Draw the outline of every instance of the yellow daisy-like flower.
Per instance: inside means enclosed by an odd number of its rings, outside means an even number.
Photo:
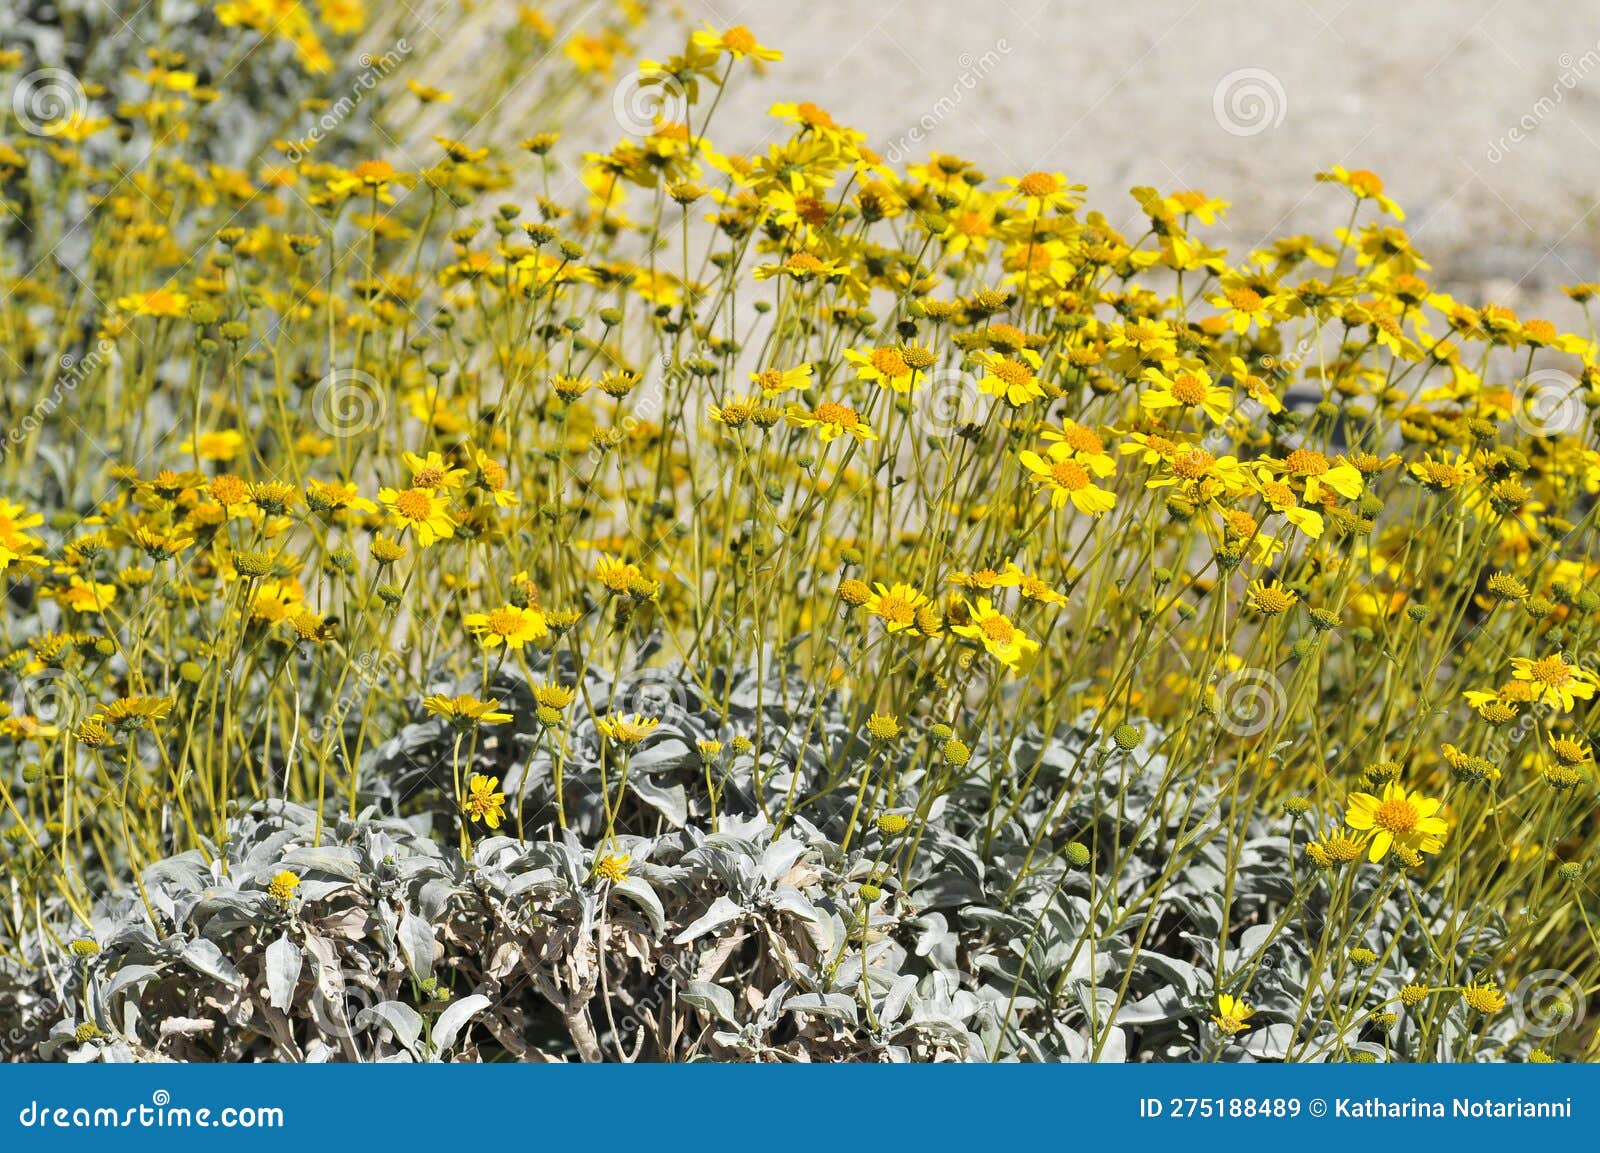
[[[1365,487],[1365,481],[1360,471],[1343,457],[1331,462],[1325,454],[1313,449],[1300,448],[1291,452],[1282,461],[1268,460],[1263,462],[1264,469],[1287,476],[1290,482],[1301,484],[1306,501],[1321,501],[1324,488],[1329,489],[1346,500],[1354,500],[1360,497]]]
[[[1371,835],[1367,856],[1373,862],[1381,861],[1393,850],[1405,858],[1414,858],[1421,853],[1437,853],[1443,846],[1449,828],[1444,818],[1437,815],[1443,804],[1442,800],[1425,797],[1420,791],[1408,792],[1399,782],[1389,781],[1380,796],[1358,792],[1349,797],[1345,823],[1351,828]]]
[[[1066,442],[1059,441],[1049,446],[1046,458],[1031,450],[1022,450],[1017,459],[1029,470],[1031,482],[1049,490],[1052,507],[1059,509],[1070,503],[1079,511],[1097,517],[1115,507],[1115,494],[1093,483],[1091,471],[1100,466],[1096,458],[1079,456]]]
[[[848,434],[860,442],[874,441],[879,438],[853,407],[833,402],[823,402],[813,410],[808,410],[798,405],[791,404],[786,413],[787,420],[795,426],[816,428],[823,443],[830,443],[842,435]]]
[[[454,537],[456,524],[448,512],[448,500],[426,488],[415,487],[402,490],[381,488],[378,495],[380,503],[389,511],[394,522],[402,530],[411,529],[422,547],[429,547],[438,540]]]
[[[1494,981],[1478,981],[1474,980],[1462,988],[1462,1000],[1469,1008],[1483,1015],[1491,1015],[1503,1009],[1507,1003],[1505,996],[1498,988]]]
[[[1179,371],[1170,376],[1155,367],[1145,370],[1145,378],[1153,387],[1140,393],[1139,401],[1142,408],[1154,411],[1176,408],[1201,411],[1211,422],[1219,424],[1226,420],[1233,407],[1233,398],[1231,390],[1215,384],[1206,369],[1198,368]]]
[[[1593,673],[1576,665],[1568,663],[1559,652],[1538,659],[1512,658],[1513,676],[1516,680],[1528,683],[1532,690],[1531,698],[1534,702],[1558,708],[1564,713],[1572,711],[1579,699],[1586,700],[1593,699],[1599,681]]]
[[[1043,364],[1039,354],[1030,349],[1020,349],[1016,355],[1022,359],[1014,359],[994,352],[979,354],[976,358],[986,371],[977,383],[981,392],[999,398],[1016,409],[1046,395],[1046,391],[1035,371]]]
[[[845,359],[856,367],[858,379],[876,382],[896,393],[905,394],[912,392],[918,382],[918,373],[907,361],[901,348],[893,346],[862,351],[851,349],[844,352]]]
[[[482,820],[490,830],[498,828],[503,818],[506,797],[504,793],[498,792],[499,778],[473,774],[469,781],[468,794],[463,803],[463,809],[474,823]]]
[[[970,623],[954,625],[952,629],[957,635],[980,642],[988,653],[1012,671],[1020,671],[1040,649],[1040,643],[1030,638],[1004,614],[998,611],[988,598],[979,598],[976,603],[963,602]]]
[[[765,396],[771,396],[782,392],[809,387],[813,372],[813,366],[808,362],[789,369],[781,369],[771,368],[749,374],[751,382],[757,385]]]
[[[692,39],[693,46],[726,53],[736,59],[751,59],[759,69],[763,62],[783,60],[783,52],[760,45],[753,33],[745,26],[733,26],[719,32],[709,25],[705,29],[694,33]]]
[[[1033,219],[1053,211],[1069,211],[1081,202],[1075,194],[1081,190],[1081,186],[1070,185],[1064,174],[1035,171],[1020,177],[1003,177],[1002,184],[1013,189],[1013,199],[1019,200],[1026,218]]]
[[[521,649],[527,642],[541,639],[548,634],[548,625],[544,614],[536,608],[522,608],[507,604],[486,613],[471,613],[464,616],[465,627],[479,637],[485,648],[494,648],[503,644],[512,650]]]
[[[617,884],[626,880],[629,872],[630,856],[625,854],[607,854],[597,858],[594,867],[594,876],[596,880],[602,880]]]
[[[500,701],[496,698],[481,700],[469,694],[452,697],[436,694],[425,698],[423,702],[426,711],[443,718],[456,728],[469,729],[482,724],[501,724],[509,722],[513,719],[511,714],[497,711]]]
[[[622,715],[602,717],[596,720],[595,725],[599,732],[609,740],[621,745],[632,747],[642,742],[660,725],[659,718],[649,718],[636,714],[630,718]]]
[[[1263,615],[1272,616],[1280,615],[1294,606],[1299,600],[1298,595],[1285,588],[1280,581],[1256,580],[1249,585],[1247,596],[1247,600],[1250,607]]]
[[[431,491],[452,490],[461,486],[467,476],[467,469],[449,467],[439,452],[429,452],[425,458],[411,452],[403,452],[402,459],[412,474],[412,487]]]
[[[268,894],[281,905],[287,906],[293,899],[301,883],[300,878],[293,872],[286,870],[282,870],[273,877],[267,887]]]
[[[1246,1021],[1254,1014],[1255,1010],[1241,999],[1228,994],[1218,994],[1217,1011],[1211,1018],[1218,1029],[1229,1038],[1250,1028]]]
[[[1371,199],[1377,203],[1381,210],[1401,221],[1405,219],[1404,213],[1396,203],[1384,194],[1384,184],[1381,178],[1368,170],[1348,170],[1341,166],[1334,166],[1329,172],[1316,173],[1316,181],[1343,184],[1358,200]]]
[[[898,582],[889,587],[879,583],[875,584],[874,590],[864,603],[863,608],[870,614],[882,620],[887,631],[893,633],[916,628],[918,611],[931,603],[927,595],[907,584]]]

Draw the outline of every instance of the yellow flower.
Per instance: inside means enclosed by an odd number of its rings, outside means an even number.
[[[648,718],[636,713],[632,718],[620,715],[597,718],[596,727],[603,736],[616,743],[629,748],[643,742],[660,724],[659,718]]]
[[[511,714],[496,711],[501,703],[497,698],[481,700],[469,694],[450,697],[440,694],[434,694],[425,698],[423,702],[426,711],[443,718],[453,726],[462,729],[470,729],[482,724],[504,724],[513,719]]]
[[[117,590],[113,585],[86,581],[75,575],[70,578],[68,587],[59,593],[58,597],[68,608],[81,613],[100,612],[108,608],[115,599]]]
[[[187,314],[189,296],[167,289],[159,289],[148,292],[136,293],[121,297],[116,302],[118,309],[135,315],[159,318],[176,318]]]
[[[976,603],[963,602],[970,623],[955,625],[951,628],[957,635],[980,642],[990,655],[1011,670],[1020,671],[1040,649],[1039,643],[1027,636],[987,598],[979,598]]]
[[[1030,220],[1053,211],[1068,211],[1081,203],[1074,194],[1082,190],[1081,186],[1070,186],[1064,174],[1035,171],[1020,177],[1003,177],[1002,184],[1013,189],[1013,199],[1020,200],[1025,216]]]
[[[1049,490],[1052,507],[1059,509],[1070,503],[1079,511],[1094,516],[1099,516],[1115,507],[1115,494],[1092,483],[1091,470],[1104,467],[1097,458],[1086,458],[1074,452],[1068,444],[1059,441],[1049,446],[1047,459],[1030,450],[1020,451],[1018,459],[1030,473],[1028,480]],[[1111,464],[1108,457],[1103,464]]]
[[[769,396],[795,389],[803,389],[809,386],[813,373],[813,366],[808,362],[789,369],[779,369],[771,368],[758,372],[749,373],[750,381],[759,386],[764,396]]]
[[[1379,205],[1380,209],[1401,221],[1405,219],[1404,213],[1396,203],[1384,194],[1384,184],[1380,177],[1367,170],[1348,170],[1341,166],[1334,166],[1330,171],[1317,173],[1315,178],[1320,182],[1338,183],[1349,189],[1358,200],[1372,199]]]
[[[629,872],[630,856],[623,854],[607,854],[597,858],[594,867],[594,875],[596,879],[618,884],[626,880]]]
[[[802,427],[817,427],[822,442],[828,443],[847,433],[860,442],[874,441],[878,439],[877,435],[860,416],[854,408],[834,402],[822,402],[812,412],[792,403],[785,412],[789,423]]]
[[[1559,652],[1538,659],[1512,658],[1513,676],[1517,681],[1526,682],[1532,690],[1530,700],[1557,708],[1564,713],[1573,711],[1578,699],[1591,700],[1600,681],[1595,674],[1576,665],[1569,664]]]
[[[897,582],[890,587],[878,582],[863,606],[868,613],[882,620],[887,631],[893,633],[915,628],[919,610],[930,604],[929,597],[907,584]]]
[[[390,488],[380,488],[378,499],[389,511],[393,520],[401,530],[409,529],[414,532],[421,547],[429,547],[438,540],[454,537],[456,524],[449,513],[447,499],[426,488],[415,487],[400,491]]]
[[[1251,608],[1267,616],[1276,616],[1286,612],[1298,602],[1298,595],[1286,589],[1280,581],[1255,580],[1248,588],[1248,602]]]
[[[1225,1036],[1232,1037],[1250,1028],[1246,1021],[1254,1014],[1255,1010],[1240,999],[1228,994],[1218,994],[1217,1013],[1212,1015],[1212,1021]]]
[[[1483,1015],[1491,1015],[1503,1009],[1508,1002],[1493,980],[1480,982],[1475,980],[1462,987],[1462,1000],[1469,1008]]]
[[[1146,370],[1144,376],[1154,387],[1140,393],[1139,401],[1142,408],[1157,411],[1177,407],[1185,410],[1198,409],[1214,423],[1221,424],[1232,410],[1233,400],[1231,390],[1214,384],[1208,372],[1203,368],[1179,371],[1170,376],[1153,367]]]
[[[594,576],[608,591],[615,593],[626,593],[634,583],[641,579],[642,574],[636,566],[617,557],[603,554],[594,566]]]
[[[269,883],[267,889],[270,896],[279,903],[286,906],[291,902],[301,883],[300,878],[293,872],[286,870],[282,870],[275,875]]]
[[[749,29],[743,26],[734,26],[719,32],[708,24],[706,29],[694,32],[691,43],[696,47],[726,53],[736,59],[751,59],[759,71],[763,62],[780,60],[784,57],[780,51],[760,45]]]
[[[243,449],[245,443],[242,434],[235,430],[204,433],[198,437],[184,441],[180,447],[180,451],[197,455],[200,459],[213,462],[228,462],[236,458]]]
[[[858,379],[876,382],[896,393],[905,394],[912,392],[918,382],[916,370],[908,364],[901,348],[891,346],[863,351],[851,349],[844,352],[845,360],[856,366]]]
[[[1437,814],[1443,804],[1442,800],[1428,798],[1418,791],[1409,792],[1397,782],[1391,780],[1385,786],[1381,797],[1359,792],[1350,795],[1346,816],[1347,826],[1371,836],[1368,853],[1370,861],[1381,862],[1393,849],[1409,859],[1423,853],[1437,853],[1443,846],[1448,829],[1446,821]]]
[[[500,779],[473,773],[469,782],[468,795],[463,803],[463,809],[474,823],[482,820],[490,830],[498,828],[502,820],[506,799],[506,794],[496,791]]]
[[[1287,476],[1291,482],[1301,482],[1305,499],[1312,502],[1321,501],[1323,488],[1330,489],[1345,500],[1354,500],[1360,497],[1365,487],[1365,481],[1360,471],[1342,457],[1330,462],[1325,454],[1313,449],[1300,448],[1291,452],[1281,461],[1269,459],[1263,462],[1264,469]]]
[[[464,618],[465,627],[479,637],[485,648],[495,648],[504,643],[509,649],[519,650],[529,641],[543,639],[548,633],[548,626],[543,613],[536,608],[521,608],[508,603],[486,613],[469,613]]]
[[[435,492],[442,489],[449,491],[460,487],[467,475],[467,469],[449,467],[439,452],[429,452],[425,458],[409,451],[402,454],[402,459],[412,474],[412,488]]]
[[[867,727],[870,736],[874,739],[880,741],[892,740],[900,734],[902,727],[898,717],[893,714],[885,714],[874,711],[868,718]]]
[[[997,353],[982,353],[975,358],[987,370],[977,383],[981,392],[998,398],[1015,408],[1044,397],[1047,392],[1035,372],[1043,364],[1039,354],[1030,349],[1020,349],[1017,354],[1021,359],[1012,359]]]

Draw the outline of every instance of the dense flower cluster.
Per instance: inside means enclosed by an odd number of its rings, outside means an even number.
[[[1246,827],[1265,813],[1286,824],[1276,911],[1221,912],[1200,1018],[1214,1021],[1217,1053],[1269,1025],[1248,999],[1263,948],[1281,938],[1349,991],[1323,1012],[1343,1037],[1399,1013],[1419,1015],[1400,1058],[1434,1054],[1442,1034],[1497,1014],[1521,972],[1562,968],[1592,987],[1598,947],[1581,867],[1595,847],[1590,720],[1600,674],[1593,537],[1600,473],[1592,413],[1600,398],[1591,283],[1568,286],[1573,313],[1558,323],[1442,292],[1376,174],[1336,167],[1316,176],[1350,213],[1334,236],[1292,235],[1234,254],[1206,242],[1229,203],[1199,190],[1134,188],[1141,228],[1123,233],[1059,171],[995,177],[950,154],[897,170],[817,103],[773,105],[778,141],[751,155],[718,149],[712,114],[742,73],[782,60],[745,27],[698,30],[675,56],[627,71],[634,4],[573,27],[524,6],[506,31],[504,84],[538,61],[553,92],[649,82],[665,94],[652,121],[608,148],[570,148],[555,119],[524,140],[497,139],[492,91],[457,121],[421,116],[456,103],[418,53],[367,97],[391,119],[457,125],[464,139],[328,121],[369,15],[358,0],[282,4],[228,0],[208,17],[246,49],[292,59],[302,103],[257,155],[237,159],[227,126],[248,100],[221,63],[154,48],[131,75],[83,79],[76,107],[0,133],[0,311],[7,351],[0,516],[0,814],[8,882],[0,938],[17,938],[47,904],[76,937],[154,861],[190,851],[224,862],[240,802],[288,798],[333,823],[370,805],[434,817],[439,839],[470,864],[483,837],[590,843],[590,881],[624,891],[635,880],[625,838],[758,817],[779,832],[805,820],[871,863],[860,894],[909,886],[949,803],[970,806],[978,861],[1029,812],[1011,882],[1117,859],[1141,828],[1052,817],[1152,731],[1167,762],[1160,805],[1183,808],[1200,780],[1227,798],[1196,818],[1230,893]],[[843,708],[839,727],[801,721],[775,746],[760,702],[737,724],[729,670],[753,664]],[[1404,897],[1430,959],[1413,996],[1377,997],[1376,973],[1403,951],[1370,920],[1388,897]],[[666,661],[723,707],[691,746],[671,720],[672,694],[619,689]],[[1105,738],[1053,787],[1015,749],[1088,713]],[[276,870],[266,890],[281,909],[317,901],[295,871]],[[403,788],[374,768],[407,733],[417,780]],[[1030,1027],[1045,1031],[1060,984],[1027,998]],[[35,61],[0,45],[0,74],[21,85]],[[85,247],[76,271],[50,255],[72,233]],[[1196,861],[1178,853],[1150,897]],[[1352,900],[1360,871],[1379,896]],[[1582,1056],[1592,1037],[1550,1042]]]

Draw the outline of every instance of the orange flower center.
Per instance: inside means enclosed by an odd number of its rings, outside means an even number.
[[[1088,454],[1100,454],[1103,450],[1103,443],[1100,437],[1090,430],[1077,425],[1069,425],[1064,430],[1062,441],[1075,451]]]
[[[997,362],[991,366],[992,373],[1009,387],[1025,387],[1033,380],[1033,374],[1027,366],[1017,361],[1006,359]]]
[[[1349,174],[1349,187],[1358,195],[1364,197],[1376,197],[1382,195],[1384,188],[1383,182],[1379,176],[1368,170],[1357,170]]]
[[[487,614],[487,627],[491,633],[504,637],[516,634],[524,625],[524,617],[520,610],[502,607],[494,610]]]
[[[722,36],[722,42],[731,51],[742,53],[748,53],[754,51],[758,45],[756,38],[745,26],[736,26],[726,30]]]
[[[992,616],[982,621],[980,627],[984,636],[989,640],[1002,645],[1009,644],[1014,638],[1015,630],[1011,623],[1002,616]]]
[[[1533,661],[1529,668],[1529,678],[1537,683],[1553,686],[1565,685],[1571,678],[1571,668],[1558,654]]]
[[[958,217],[955,223],[956,230],[961,234],[971,237],[985,236],[989,234],[990,228],[987,219],[981,214],[973,212],[967,212]]]
[[[1253,290],[1248,288],[1240,288],[1227,292],[1226,297],[1233,309],[1244,312],[1253,312],[1261,308],[1263,302],[1261,296]]]
[[[1047,197],[1055,193],[1059,187],[1059,182],[1052,174],[1041,172],[1034,172],[1026,175],[1018,182],[1018,188],[1025,196],[1037,198]]]
[[[896,378],[910,374],[910,369],[900,351],[892,348],[874,350],[870,357],[873,367],[885,377]]]
[[[1384,830],[1397,837],[1407,834],[1414,830],[1421,818],[1415,806],[1407,799],[1395,797],[1381,802],[1374,814],[1374,822],[1377,827]]]
[[[831,128],[835,126],[835,122],[826,110],[811,102],[801,102],[796,107],[797,116],[806,123],[814,127],[823,128]]]
[[[884,619],[893,623],[904,624],[914,623],[915,617],[915,611],[911,604],[898,596],[891,594],[882,597],[877,607],[877,613]]]
[[[1206,450],[1194,448],[1172,462],[1172,469],[1179,476],[1188,479],[1195,479],[1205,476],[1215,463],[1215,458]]]
[[[1206,389],[1204,384],[1198,377],[1188,373],[1181,373],[1172,381],[1171,394],[1185,406],[1194,406],[1202,404],[1206,398]]]
[[[1330,467],[1326,456],[1319,451],[1307,449],[1296,449],[1286,457],[1286,465],[1289,472],[1296,476],[1318,476],[1326,473]]]
[[[1090,485],[1090,479],[1086,471],[1078,464],[1070,459],[1053,463],[1051,470],[1051,477],[1055,484],[1068,491],[1078,491]]]
[[[846,429],[851,429],[856,427],[858,420],[858,414],[850,407],[833,402],[824,402],[817,407],[815,415],[819,421],[826,424],[837,425]]]
[[[419,522],[427,521],[432,512],[433,506],[431,494],[426,490],[419,488],[412,488],[398,494],[394,502],[394,508],[404,519]]]

